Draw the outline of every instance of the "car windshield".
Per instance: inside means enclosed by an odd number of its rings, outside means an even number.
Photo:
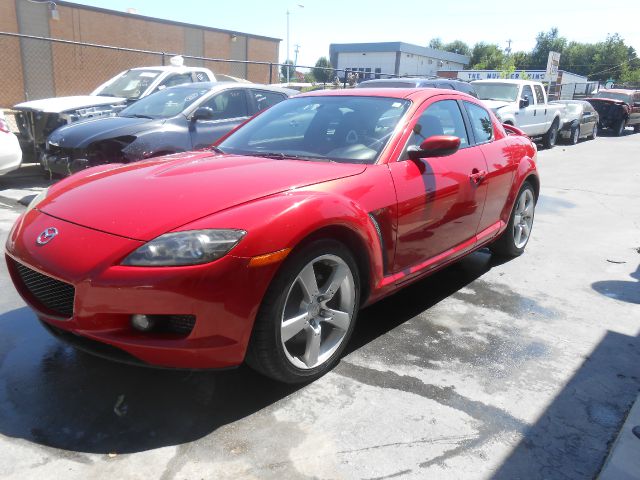
[[[472,83],[479,99],[484,100],[496,100],[500,101],[513,102],[517,100],[518,90],[518,84],[488,83]]]
[[[628,104],[632,104],[633,102],[631,94],[621,93],[615,92],[611,92],[604,90],[605,91],[600,91],[593,97],[598,98],[605,98],[623,101]]]
[[[157,92],[142,99],[121,111],[118,116],[125,117],[162,118],[168,118],[173,117],[181,113],[199,98],[208,93],[209,89],[204,88],[182,87],[179,86],[170,88]]]
[[[112,82],[100,90],[94,93],[97,95],[106,96],[122,97],[133,100],[137,100],[148,88],[155,79],[159,76],[161,72],[157,70],[129,70]]]
[[[273,158],[294,158],[313,161],[331,161],[347,163],[360,163],[373,164],[392,135],[397,125],[410,105],[409,101],[395,98],[352,96],[319,96],[317,97],[298,97],[286,100],[272,107],[218,145],[223,152],[236,154],[266,156]]]

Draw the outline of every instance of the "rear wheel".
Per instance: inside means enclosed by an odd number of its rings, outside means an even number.
[[[548,131],[547,131],[543,137],[543,145],[547,148],[553,148],[556,144],[558,132],[558,121],[556,118],[552,124]]]
[[[614,127],[613,129],[615,136],[623,136],[626,125],[626,121],[622,118]]]
[[[501,256],[514,257],[522,254],[529,240],[533,224],[535,209],[535,192],[533,187],[529,182],[525,182],[520,190],[514,206],[506,229],[498,239],[488,246],[494,254]]]
[[[274,279],[268,290],[257,317],[245,360],[254,369],[267,376],[286,383],[298,383],[316,379],[328,371],[338,360],[347,343],[355,324],[360,298],[360,280],[355,260],[349,250],[341,243],[329,239],[315,241],[307,245],[290,256]]]
[[[589,137],[590,139],[594,139],[597,137],[598,131],[598,126],[599,125],[595,124],[594,125],[592,132]]]

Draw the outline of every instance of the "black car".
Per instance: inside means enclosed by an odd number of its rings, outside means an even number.
[[[167,88],[142,99],[113,116],[82,121],[58,128],[48,138],[43,163],[44,168],[53,174],[68,175],[88,167],[108,163],[125,163],[168,154],[204,148],[258,112],[298,93],[292,90],[248,83],[218,82],[204,82]]]
[[[595,108],[599,115],[599,129],[607,128],[613,131],[614,135],[619,136],[623,135],[627,126],[633,126],[635,133],[640,132],[640,90],[614,89],[604,89],[595,94],[592,98],[585,99]]]
[[[358,84],[356,88],[436,88],[457,90],[468,94],[477,98],[477,95],[472,85],[466,82],[460,80],[440,78],[399,78],[379,79],[367,80]]]

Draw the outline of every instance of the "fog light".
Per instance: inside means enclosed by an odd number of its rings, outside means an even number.
[[[142,314],[136,314],[131,316],[131,324],[134,329],[141,331],[146,332],[150,330],[154,327],[155,321],[151,316]]]

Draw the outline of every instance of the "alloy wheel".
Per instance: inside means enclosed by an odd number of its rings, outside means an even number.
[[[347,263],[339,256],[328,254],[317,257],[304,266],[291,285],[286,297],[280,325],[280,336],[284,352],[290,363],[300,369],[312,369],[328,361],[344,341],[354,316],[356,295],[354,277]]]
[[[518,199],[514,213],[513,232],[513,236],[515,245],[518,249],[522,248],[527,244],[532,228],[535,203],[533,192],[529,189],[524,189],[521,193]]]

